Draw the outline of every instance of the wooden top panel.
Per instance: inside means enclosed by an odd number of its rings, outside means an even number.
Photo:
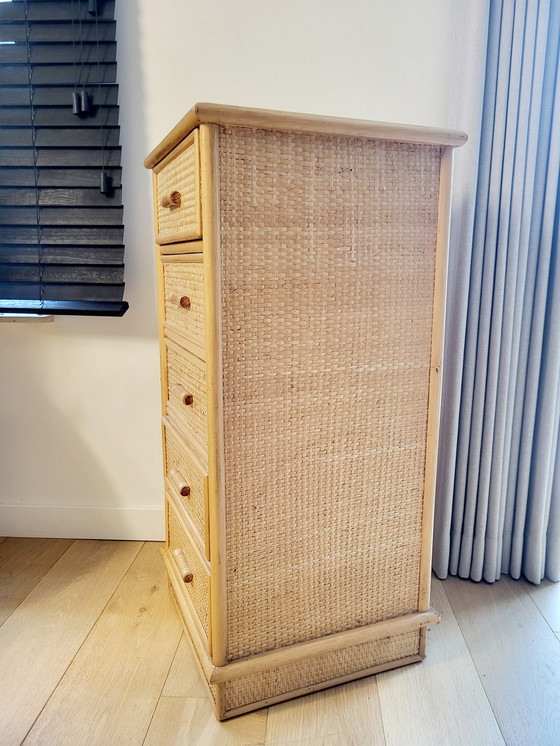
[[[456,147],[464,144],[467,140],[467,135],[461,131],[436,128],[324,116],[206,103],[197,103],[179,122],[156,148],[147,157],[144,162],[145,168],[152,168],[158,163],[200,123],[209,123],[301,132],[309,132],[360,137],[376,139]]]

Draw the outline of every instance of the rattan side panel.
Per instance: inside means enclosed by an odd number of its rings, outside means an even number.
[[[417,610],[440,160],[438,147],[319,135],[221,127],[219,141],[224,438],[227,553],[228,660],[235,659]]]
[[[209,623],[208,607],[209,603],[209,576],[181,527],[170,505],[168,503],[168,545],[171,553],[178,548],[182,550],[194,577],[192,582],[185,585],[185,591],[189,594],[205,630],[208,635]]]
[[[380,664],[394,661],[419,654],[419,631],[404,634],[331,652],[318,656],[275,668],[265,672],[244,677],[224,684],[224,705],[226,712],[245,705],[321,682],[325,682],[347,674],[366,670]]]
[[[197,156],[195,142],[181,152],[156,175],[157,232],[159,243],[165,243],[183,237],[195,238],[200,236],[199,223],[199,210],[198,175],[196,161]],[[179,192],[181,196],[181,202],[179,206],[170,208],[162,206],[161,200],[174,192]]]
[[[201,263],[187,262],[167,262],[163,261],[165,323],[180,334],[189,337],[199,345],[204,346],[204,300],[203,267]],[[188,296],[190,300],[190,308],[182,308],[176,300],[176,296]]]
[[[189,515],[198,531],[201,538],[205,536],[206,532],[205,483],[205,475],[189,456],[189,449],[172,427],[166,427],[165,434],[166,475],[170,476],[173,471],[178,471],[182,479],[190,486],[190,496],[182,496],[175,491],[175,497]]]
[[[203,364],[197,364],[196,360],[183,353],[177,348],[167,346],[168,398],[176,404],[178,410],[192,428],[203,445],[207,446],[208,440],[206,377]],[[191,404],[186,405],[182,398],[182,391],[192,395],[193,399]]]

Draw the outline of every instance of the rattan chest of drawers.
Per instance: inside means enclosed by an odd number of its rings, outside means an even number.
[[[467,138],[458,132],[201,104],[194,107],[144,162],[153,169],[159,285],[167,525],[166,564],[174,596],[220,719],[363,676],[423,659],[427,626],[439,620],[429,603],[431,539],[441,368],[451,154]]]

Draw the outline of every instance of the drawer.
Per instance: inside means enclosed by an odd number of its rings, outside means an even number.
[[[207,399],[206,388],[206,376],[205,363],[195,356],[174,343],[170,339],[165,339],[167,353],[166,357],[167,369],[167,399],[175,405],[175,409],[188,425],[206,452],[208,443]]]
[[[164,417],[165,433],[165,455],[166,459],[165,470],[168,487],[191,521],[198,539],[200,549],[209,560],[208,486],[208,477],[206,468],[189,448],[169,418]]]
[[[176,147],[154,170],[154,184],[156,227],[156,242],[162,244],[201,238],[202,233],[200,197],[200,177],[198,131],[195,130],[192,134]]]
[[[174,257],[162,257],[163,271],[163,278],[164,328],[171,331],[180,337],[184,345],[200,358],[205,359],[205,326],[203,265],[197,255],[187,255],[182,257],[180,262]]]
[[[199,554],[190,541],[187,535],[187,531],[172,498],[169,498],[167,503],[168,515],[168,547],[170,556],[183,579],[185,592],[190,599],[205,632],[209,637],[209,609],[210,577],[208,568],[201,559]]]

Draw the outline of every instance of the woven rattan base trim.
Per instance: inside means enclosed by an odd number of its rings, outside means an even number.
[[[385,670],[421,660],[419,652],[420,632],[415,631],[389,638],[330,652],[323,655],[293,663],[217,685],[216,689],[221,689],[222,711],[216,714],[222,719],[267,706],[275,702],[287,699]]]

